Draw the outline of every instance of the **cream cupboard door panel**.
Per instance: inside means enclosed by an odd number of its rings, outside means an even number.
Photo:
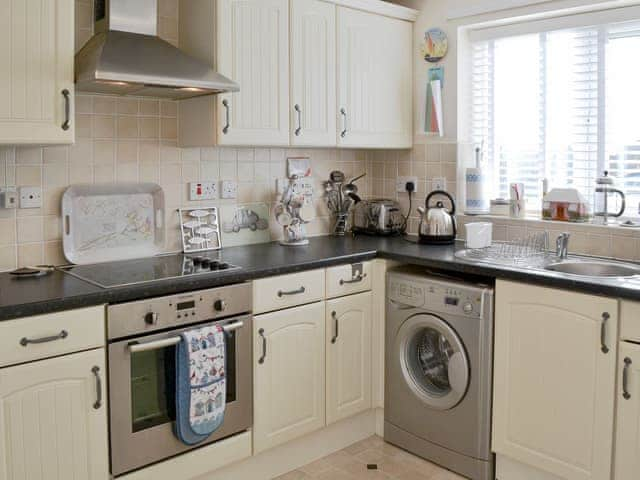
[[[338,64],[338,145],[347,147],[410,148],[412,144],[412,104],[413,72],[412,23],[342,7],[338,7],[338,38],[337,42]]]
[[[617,403],[617,436],[615,452],[615,480],[637,480],[640,470],[640,345],[625,342],[620,344],[619,367],[619,391]]]
[[[499,281],[496,287],[495,346],[494,361],[493,450],[498,454],[569,480],[604,480],[610,478],[613,435],[618,307],[617,300],[515,283]],[[602,339],[608,352],[603,352]]]
[[[217,20],[218,30],[218,69],[220,73],[236,81],[241,91],[218,96],[219,131],[218,138],[220,145],[289,145],[289,0],[218,0]]]
[[[371,367],[372,359],[371,344],[372,322],[372,292],[368,292],[327,301],[326,306],[327,338],[327,425],[371,408]]]
[[[336,146],[336,8],[333,4],[318,0],[296,0],[291,2],[291,99],[290,103],[291,121],[291,144],[303,146]]]
[[[99,367],[97,372],[103,383],[106,376],[104,349],[98,349],[7,368],[0,370],[0,465],[0,479],[5,480],[105,480],[109,477],[106,385],[102,383],[102,403],[98,409],[93,407],[98,398],[96,377],[92,371],[93,367]]]
[[[254,317],[254,454],[265,450],[321,428],[325,425],[325,302],[318,303],[279,311]]]
[[[1,0],[0,5],[0,100],[0,144],[53,144],[72,143],[74,139],[73,105],[74,95],[74,0]],[[68,129],[62,129],[67,117],[69,121]],[[62,91],[68,92],[68,105]]]

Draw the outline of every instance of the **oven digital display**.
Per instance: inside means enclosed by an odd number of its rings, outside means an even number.
[[[186,302],[178,303],[176,306],[177,310],[180,311],[182,310],[195,308],[195,301],[190,301]]]
[[[455,297],[445,297],[445,305],[453,306],[457,306],[459,302],[459,299]]]

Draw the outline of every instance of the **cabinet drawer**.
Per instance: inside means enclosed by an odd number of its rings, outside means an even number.
[[[324,270],[314,270],[311,271],[260,279],[253,282],[254,300],[254,313],[256,314],[308,303],[324,299]]]
[[[371,262],[365,262],[326,268],[326,294],[327,298],[331,298],[367,291],[371,289]]]
[[[640,342],[640,302],[625,301],[621,301],[621,313],[620,317],[621,327],[621,340],[628,340],[636,342]]]
[[[0,322],[0,367],[11,365],[103,346],[105,345],[105,311],[104,306],[97,306],[88,308],[35,316]]]

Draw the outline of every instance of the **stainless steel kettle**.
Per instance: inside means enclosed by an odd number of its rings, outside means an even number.
[[[418,211],[421,215],[421,219],[419,227],[419,239],[420,243],[441,245],[454,243],[457,233],[455,215],[456,208],[454,199],[448,192],[441,190],[431,191],[425,201],[425,207],[418,207]],[[445,196],[451,201],[451,208],[447,210],[441,200],[437,200],[434,206],[430,206],[430,200],[436,196]]]

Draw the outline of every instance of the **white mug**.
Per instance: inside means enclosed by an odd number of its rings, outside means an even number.
[[[492,243],[492,230],[493,224],[489,222],[473,222],[465,225],[466,233],[466,247],[474,249],[490,247]]]

